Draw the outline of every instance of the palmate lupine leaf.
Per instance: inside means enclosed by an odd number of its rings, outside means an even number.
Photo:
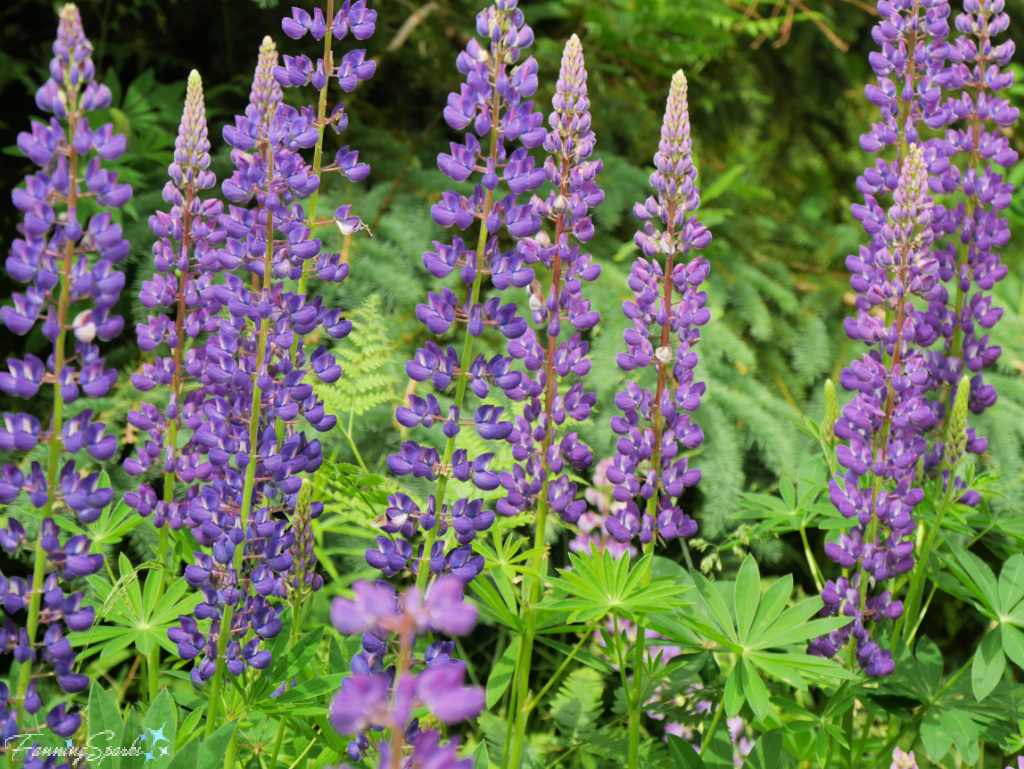
[[[167,629],[177,622],[179,615],[190,615],[202,597],[199,593],[186,594],[189,585],[182,579],[171,580],[163,596],[157,599],[160,574],[151,574],[140,589],[138,575],[143,571],[159,569],[159,564],[148,562],[134,567],[122,552],[119,562],[121,576],[113,586],[98,574],[86,579],[94,591],[98,606],[97,615],[104,617],[104,623],[95,625],[89,631],[70,633],[69,638],[73,646],[84,647],[83,658],[99,651],[99,659],[104,659],[131,645],[141,654],[147,655],[158,645],[173,654],[177,647],[167,637]]]
[[[787,608],[788,600],[793,588],[792,575],[786,575],[775,582],[762,595],[759,570],[755,558],[748,556],[744,561],[734,584],[731,605],[717,586],[697,572],[690,573],[702,603],[674,615],[660,614],[649,617],[652,628],[673,641],[688,646],[708,646],[705,639],[737,655],[737,660],[727,680],[724,699],[727,714],[732,717],[738,714],[744,702],[749,702],[757,718],[764,720],[768,713],[770,697],[761,673],[803,691],[808,691],[807,678],[831,680],[856,679],[857,675],[846,670],[833,661],[807,655],[803,649],[791,651],[786,648],[848,624],[851,618],[812,619],[821,609],[821,598],[813,597]]]
[[[549,610],[570,612],[572,621],[588,622],[599,620],[610,613],[633,622],[639,615],[687,606],[691,603],[678,597],[690,587],[678,584],[674,578],[655,578],[645,587],[641,584],[653,555],[641,557],[631,569],[628,558],[616,559],[604,550],[594,553],[570,554],[572,569],[561,570],[562,577],[552,581],[557,598],[544,604]]]

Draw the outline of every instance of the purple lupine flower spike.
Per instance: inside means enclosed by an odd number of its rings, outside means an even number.
[[[542,144],[548,155],[542,172],[554,188],[544,201],[535,196],[532,201],[534,214],[553,223],[553,235],[543,231],[520,242],[519,253],[525,256],[525,265],[543,264],[551,276],[546,289],[535,279],[527,290],[534,323],[544,330],[546,344],[542,346],[533,328],[508,344],[510,355],[524,361],[528,372],[518,386],[527,394],[527,405],[506,440],[514,444],[515,471],[501,473],[501,483],[509,495],[497,502],[497,512],[510,516],[527,509],[537,509],[540,516],[554,509],[567,523],[576,523],[585,508],[585,501],[577,498],[577,486],[564,474],[567,469],[583,470],[593,462],[593,455],[573,431],[557,442],[556,429],[569,419],[580,421],[587,419],[597,396],[585,392],[580,378],[589,371],[588,345],[580,335],[598,323],[599,315],[582,296],[582,283],[594,281],[601,273],[589,254],[580,253],[579,243],[588,241],[594,232],[589,209],[601,203],[604,196],[594,180],[602,167],[601,160],[590,161],[595,139],[591,128],[583,53],[579,38],[573,35],[565,47],[549,122],[552,128]],[[559,384],[564,379],[573,384],[561,392]]]
[[[857,519],[858,525],[825,547],[827,556],[845,568],[858,569],[853,576],[827,582],[823,595],[826,613],[855,617],[851,624],[811,643],[810,652],[831,658],[853,638],[859,664],[869,676],[886,676],[895,669],[889,652],[870,640],[869,622],[899,618],[904,606],[886,591],[868,597],[871,586],[908,571],[914,566],[913,509],[924,498],[923,490],[914,486],[918,463],[926,448],[924,434],[938,422],[926,396],[930,381],[922,351],[914,344],[921,322],[912,297],[930,301],[938,291],[938,263],[930,251],[934,236],[931,228],[934,206],[928,190],[929,177],[921,145],[910,144],[892,204],[870,248],[862,249],[861,258],[847,258],[855,276],[869,274],[872,280],[866,293],[858,298],[859,317],[846,325],[851,336],[868,343],[874,349],[842,372],[841,383],[855,394],[835,426],[835,435],[845,442],[837,448],[837,461],[846,474],[830,483],[830,498],[844,516]],[[872,310],[879,304],[886,308],[889,321]],[[875,268],[868,273],[865,256],[869,253]]]
[[[964,199],[949,207],[936,206],[935,236],[949,239],[935,249],[943,281],[952,282],[952,294],[943,286],[939,297],[928,306],[931,321],[943,338],[942,348],[925,354],[935,384],[948,390],[947,404],[952,404],[961,376],[970,377],[970,411],[979,415],[996,401],[996,388],[984,382],[984,370],[996,364],[1002,349],[990,342],[989,331],[1002,316],[1002,308],[993,305],[991,290],[1008,272],[997,250],[1008,242],[1010,235],[1006,218],[999,215],[1011,202],[1013,186],[998,169],[1013,166],[1018,156],[1003,133],[1017,121],[1020,111],[999,94],[1014,83],[1013,72],[1004,72],[1015,50],[1012,39],[996,45],[993,38],[1005,31],[1010,21],[998,0],[968,0],[954,24],[962,34],[950,51],[949,64],[939,75],[950,89],[961,89],[961,93],[939,104],[937,125],[965,127],[946,129],[945,136],[931,141],[938,151],[951,161],[933,182],[933,193],[962,194]],[[952,466],[942,444],[925,458],[928,471],[949,471]],[[987,439],[972,437],[968,451],[981,454],[987,446]],[[961,501],[973,505],[977,500],[966,494]],[[964,160],[962,169],[954,163],[959,158]]]
[[[531,99],[537,88],[537,64],[532,56],[520,60],[522,50],[532,44],[533,34],[515,0],[505,0],[477,14],[477,32],[487,43],[472,39],[457,59],[457,68],[467,79],[458,92],[450,94],[444,116],[451,129],[472,130],[438,157],[438,167],[457,183],[476,176],[478,181],[470,195],[448,190],[430,211],[436,223],[464,230],[479,226],[475,247],[457,233],[450,243],[435,242],[422,260],[433,277],[443,280],[456,271],[465,288],[465,301],[447,286],[431,293],[415,313],[431,334],[442,335],[463,324],[469,337],[461,358],[455,349],[428,342],[406,366],[410,377],[445,391],[455,382],[455,404],[442,414],[435,398],[410,395],[409,406],[396,410],[396,420],[407,426],[439,427],[447,439],[442,452],[408,441],[386,461],[391,472],[438,481],[423,510],[401,493],[389,498],[389,522],[383,532],[402,535],[393,543],[367,552],[368,562],[386,569],[388,575],[405,568],[416,572],[422,590],[430,574],[450,574],[467,583],[483,568],[483,557],[473,556],[469,541],[492,524],[494,515],[463,499],[445,500],[450,480],[472,483],[482,491],[498,488],[499,474],[490,469],[491,452],[474,458],[455,446],[461,429],[472,428],[486,440],[520,440],[511,416],[504,407],[484,406],[474,409],[464,403],[469,390],[483,400],[496,388],[514,401],[538,397],[537,384],[512,369],[512,359],[473,353],[473,340],[491,329],[506,337],[511,357],[533,359],[537,341],[515,304],[504,304],[498,295],[482,302],[479,292],[486,276],[497,290],[529,288],[535,276],[524,247],[500,248],[499,232],[504,228],[514,241],[536,234],[542,222],[533,202],[521,203],[519,196],[537,189],[545,181],[545,171],[536,167],[529,150],[542,144],[548,136]],[[420,526],[428,533],[416,559],[401,556],[414,550],[409,539]],[[459,534],[448,551],[438,538],[452,526]],[[566,448],[579,463],[581,452]]]
[[[203,296],[227,312],[202,328],[208,335],[190,373],[200,383],[205,398],[193,437],[211,468],[202,487],[189,499],[188,524],[201,547],[184,578],[204,596],[193,616],[168,631],[182,658],[194,660],[191,679],[198,688],[225,669],[236,677],[249,667],[263,668],[270,664],[270,653],[260,645],[280,632],[282,601],[318,588],[322,582],[315,572],[311,524],[324,506],[311,500],[301,475],[317,471],[323,460],[320,441],[313,435],[333,429],[336,421],[313,390],[314,377],[324,383],[337,382],[342,370],[325,346],[307,350],[304,339],[315,332],[338,340],[348,334],[352,325],[302,288],[307,275],[340,284],[349,272],[338,253],[325,253],[303,205],[312,211],[322,172],[338,169],[310,167],[300,152],[317,145],[327,121],[337,126],[341,118],[324,118],[308,108],[298,110],[281,102],[280,85],[295,85],[288,73],[304,65],[286,57],[282,68],[273,41],[266,37],[261,47],[247,112],[224,130],[224,140],[233,147],[234,172],[221,186],[230,206],[218,219],[226,238],[209,256],[209,271],[222,273],[221,282],[211,280]],[[346,4],[331,21],[331,29],[352,26],[365,38],[373,31],[373,15],[362,3]],[[335,211],[334,221],[353,230],[362,226],[346,205]],[[332,68],[328,75],[346,86],[344,68]],[[250,281],[242,280],[235,271],[249,272]],[[201,630],[196,620],[212,620]],[[360,68],[358,80],[370,76]]]
[[[42,705],[33,685],[34,661],[53,663],[57,681],[65,693],[82,691],[89,679],[73,672],[75,656],[59,625],[72,632],[92,625],[92,610],[81,609],[82,593],[65,596],[61,583],[94,573],[103,566],[103,556],[89,554],[90,540],[79,534],[62,543],[52,514],[74,510],[81,524],[93,523],[112,500],[112,490],[101,486],[101,474],[91,471],[92,462],[111,459],[118,445],[89,409],[66,409],[81,397],[103,398],[117,380],[116,370],[108,370],[95,342],[119,335],[124,321],[111,313],[124,284],[124,274],[113,267],[127,256],[130,247],[108,209],[121,207],[131,197],[130,185],[119,183],[117,173],[103,169],[104,161],[116,160],[125,150],[125,138],[108,125],[93,129],[87,113],[110,106],[111,94],[106,86],[96,83],[91,43],[85,36],[77,6],[68,4],[61,8],[49,80],[36,92],[37,107],[53,115],[48,124],[38,123],[18,136],[18,148],[41,169],[11,196],[24,217],[5,264],[12,279],[30,284],[23,294],[13,294],[12,305],[0,308],[0,322],[16,335],[28,334],[42,318],[42,334],[54,347],[45,360],[29,354],[23,360],[9,359],[0,380],[0,390],[17,397],[35,398],[43,384],[53,384],[53,415],[43,424],[28,414],[5,414],[0,432],[0,447],[9,452],[29,452],[41,443],[49,445],[47,466],[34,461],[0,467],[0,498],[5,505],[14,504],[22,492],[32,506],[43,511],[39,542],[28,543],[20,523],[8,516],[0,533],[0,545],[9,553],[34,552],[34,574],[44,575],[42,585],[0,575],[0,597],[5,611],[2,653],[10,653],[22,664],[15,689],[2,689],[0,736],[12,737],[19,732],[18,711],[37,712]],[[63,701],[51,709],[45,719],[50,730],[69,738],[82,721]],[[26,616],[19,627],[14,618],[23,610]],[[42,638],[30,634],[45,627]],[[87,208],[79,203],[90,196]]]
[[[215,224],[223,209],[220,201],[200,198],[200,193],[213,187],[216,181],[210,167],[208,135],[201,79],[194,70],[188,78],[186,101],[163,198],[171,207],[169,212],[158,212],[150,218],[149,226],[158,239],[153,248],[155,272],[151,281],[143,281],[139,303],[148,308],[170,311],[166,314],[152,315],[136,329],[141,350],[167,349],[171,355],[156,357],[131,378],[134,386],[143,392],[167,393],[167,405],[163,409],[144,401],[138,411],[129,412],[129,423],[148,434],[150,440],[138,442],[138,454],[124,463],[127,473],[138,476],[154,469],[163,473],[163,496],[159,499],[152,485],[144,482],[137,491],[126,494],[124,499],[144,516],[152,515],[153,525],[178,530],[188,522],[188,510],[199,489],[195,482],[208,479],[215,469],[195,431],[183,447],[178,448],[177,434],[183,430],[196,431],[203,418],[202,408],[207,394],[201,387],[186,392],[183,385],[196,379],[193,372],[204,367],[202,346],[194,342],[215,323],[220,307],[211,290],[212,266],[216,264],[216,246],[223,242],[226,233]],[[186,485],[183,495],[175,495],[175,482]]]
[[[615,400],[624,415],[611,418],[612,428],[619,436],[616,455],[605,474],[616,486],[612,497],[625,505],[604,520],[607,530],[617,541],[625,543],[638,536],[645,546],[659,536],[665,539],[693,536],[697,525],[676,502],[686,487],[698,484],[701,475],[679,451],[699,447],[704,434],[689,417],[698,407],[706,385],[693,381],[701,326],[710,319],[705,292],[698,290],[708,272],[708,264],[701,255],[688,259],[691,251],[706,248],[712,235],[694,216],[699,203],[688,116],[686,79],[681,71],[673,77],[651,184],[659,193],[633,209],[644,225],[634,239],[644,255],[635,261],[628,281],[636,300],[624,302],[623,310],[634,326],[623,333],[628,352],[618,354],[618,364],[625,372],[654,365],[658,374],[655,392],[630,382]],[[665,268],[654,257],[660,253],[664,256]],[[653,221],[660,220],[664,229],[657,228]]]

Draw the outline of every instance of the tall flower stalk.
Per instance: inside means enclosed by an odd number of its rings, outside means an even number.
[[[514,444],[513,454],[517,462],[512,472],[502,472],[501,483],[509,495],[497,503],[498,512],[509,516],[528,509],[536,515],[533,574],[525,579],[521,607],[524,626],[512,681],[506,740],[512,739],[507,758],[510,766],[518,766],[530,713],[536,703],[531,699],[530,678],[538,605],[542,597],[547,516],[557,512],[566,523],[577,523],[586,503],[577,497],[577,488],[565,471],[567,466],[581,471],[593,463],[593,455],[575,432],[566,432],[559,441],[558,429],[570,420],[586,420],[597,396],[585,392],[583,382],[574,380],[589,373],[588,345],[580,335],[598,323],[599,315],[582,296],[582,285],[599,277],[601,268],[578,245],[591,239],[594,230],[588,210],[604,200],[595,180],[602,167],[601,160],[589,161],[595,141],[590,118],[583,53],[579,39],[574,34],[565,47],[549,122],[551,129],[542,145],[548,154],[543,170],[553,188],[546,199],[533,198],[534,212],[553,226],[551,235],[545,230],[519,243],[528,265],[542,264],[546,269],[548,284],[535,280],[529,288],[533,322],[543,329],[546,344],[542,345],[534,328],[508,344],[511,355],[523,361],[528,373],[520,385],[527,393],[527,405],[507,440]],[[562,333],[565,325],[571,327],[568,338]]]
[[[914,568],[913,509],[924,497],[918,467],[927,450],[926,434],[940,423],[928,394],[934,386],[924,352],[937,338],[937,330],[922,309],[942,295],[938,263],[931,251],[935,237],[931,169],[948,167],[937,145],[923,142],[919,131],[931,125],[940,126],[948,119],[941,109],[941,72],[950,49],[947,44],[949,7],[943,0],[879,5],[883,18],[872,34],[883,50],[870,56],[879,84],[865,89],[869,100],[881,108],[881,120],[860,138],[863,149],[874,153],[893,145],[899,149],[895,162],[878,161],[857,182],[866,202],[852,206],[871,241],[846,262],[857,297],[857,317],[845,321],[847,335],[868,345],[870,351],[841,372],[840,384],[856,394],[834,426],[837,462],[843,473],[830,482],[830,498],[844,517],[857,519],[857,526],[826,546],[826,555],[842,567],[845,575],[823,587],[824,613],[854,617],[852,624],[810,643],[809,652],[831,658],[846,646],[849,665],[855,660],[869,676],[886,676],[894,670],[891,654],[871,638],[871,625],[883,619],[898,619],[904,606],[886,590],[871,594],[877,584]],[[892,194],[893,204],[886,209],[878,200]]]
[[[644,225],[634,238],[644,255],[634,262],[628,282],[636,300],[624,302],[623,311],[634,325],[623,333],[628,352],[618,354],[618,365],[626,372],[653,366],[657,377],[654,391],[631,381],[615,400],[623,414],[611,419],[612,430],[619,435],[616,455],[605,474],[615,485],[613,498],[624,505],[605,519],[605,526],[611,537],[624,544],[637,537],[649,553],[657,539],[687,538],[696,533],[697,523],[681,510],[680,497],[686,488],[697,484],[702,476],[679,451],[699,447],[704,433],[689,417],[699,406],[706,385],[694,381],[700,327],[710,319],[706,293],[699,289],[710,268],[702,256],[690,254],[711,244],[711,232],[695,217],[700,201],[693,161],[685,75],[680,71],[673,76],[650,185],[659,193],[636,205],[633,212]],[[633,689],[627,695],[630,769],[638,766],[645,632],[638,632],[634,646]],[[642,581],[650,583],[650,566]]]
[[[212,265],[217,263],[214,247],[223,241],[226,233],[215,224],[223,205],[215,199],[202,200],[200,193],[213,187],[216,181],[210,169],[209,143],[201,78],[195,70],[189,76],[184,109],[163,198],[171,207],[170,212],[158,212],[150,218],[150,228],[158,238],[153,247],[155,272],[151,280],[143,282],[139,301],[144,307],[168,311],[149,317],[135,328],[140,349],[148,352],[164,348],[171,354],[157,357],[131,378],[134,386],[142,392],[167,392],[165,409],[144,401],[128,415],[129,423],[150,437],[140,444],[136,458],[125,461],[126,472],[137,477],[152,469],[161,470],[162,492],[160,496],[149,482],[141,484],[138,490],[125,495],[126,502],[151,519],[159,531],[159,564],[168,569],[168,530],[180,530],[189,520],[189,508],[199,491],[198,481],[208,480],[214,468],[194,432],[202,422],[206,391],[202,388],[184,389],[195,380],[194,371],[201,370],[203,346],[195,341],[210,328],[220,307],[211,295]],[[159,692],[159,647],[155,645],[147,661],[149,700],[154,701]],[[178,432],[190,431],[191,437],[179,448]],[[153,578],[160,580],[157,598],[162,594],[166,575],[162,572]]]
[[[34,680],[36,662],[53,661],[58,682],[65,692],[81,691],[89,680],[71,672],[75,658],[58,624],[62,619],[69,631],[91,627],[92,611],[81,609],[81,593],[64,598],[57,580],[92,574],[102,566],[102,556],[88,554],[90,540],[79,534],[60,544],[55,516],[72,510],[84,525],[95,521],[112,499],[111,489],[100,486],[100,473],[88,471],[83,452],[98,463],[112,458],[118,445],[88,408],[71,415],[67,409],[81,397],[102,398],[116,382],[116,372],[108,369],[95,341],[115,338],[123,328],[122,318],[110,314],[124,284],[124,275],[113,267],[126,256],[130,248],[108,210],[122,207],[131,196],[131,187],[117,182],[117,173],[104,170],[101,162],[117,159],[125,149],[125,137],[114,133],[112,123],[93,130],[87,114],[110,106],[111,92],[96,81],[91,44],[85,35],[77,7],[70,3],[61,8],[49,79],[36,93],[37,107],[53,115],[48,124],[38,123],[18,135],[18,148],[41,169],[12,194],[15,207],[25,215],[5,266],[13,279],[30,284],[24,293],[13,294],[13,305],[0,308],[0,320],[11,333],[25,336],[42,316],[42,334],[54,348],[45,362],[32,354],[7,361],[7,371],[0,375],[0,388],[9,395],[33,400],[44,386],[53,388],[52,412],[46,428],[32,414],[5,414],[0,449],[25,454],[41,443],[49,449],[46,465],[33,461],[28,472],[14,464],[0,468],[0,504],[11,505],[24,493],[31,507],[41,511],[42,524],[38,540],[30,543],[19,523],[12,518],[0,536],[4,548],[12,554],[26,548],[34,553],[30,581],[0,578],[6,604],[26,612],[25,624],[19,629],[6,617],[4,651],[13,652],[18,665],[15,690],[4,689],[5,732],[17,733],[19,713],[35,713],[40,706]],[[81,719],[61,704],[47,715],[47,725],[63,736],[71,736]],[[41,624],[49,626],[42,642],[36,637]]]
[[[1011,238],[1006,218],[999,213],[1010,206],[1013,187],[997,169],[1013,166],[1018,156],[999,129],[1008,129],[1018,120],[1019,110],[998,94],[1013,83],[1013,73],[1004,71],[1015,49],[1012,40],[997,44],[992,40],[1007,29],[1009,20],[1001,2],[968,0],[954,23],[961,34],[950,53],[949,65],[938,75],[948,89],[962,89],[959,98],[949,97],[937,113],[948,128],[944,137],[931,142],[952,161],[933,186],[933,191],[963,196],[955,206],[935,206],[935,237],[948,239],[934,249],[941,279],[956,286],[951,296],[946,286],[927,309],[933,322],[940,330],[941,347],[926,354],[929,371],[941,398],[944,430],[923,464],[931,474],[941,474],[948,487],[963,490],[963,481],[954,475],[960,458],[949,446],[953,439],[952,410],[963,377],[969,389],[969,410],[981,415],[997,398],[995,387],[984,382],[984,370],[995,365],[1002,348],[991,344],[987,333],[1002,317],[1002,308],[993,305],[991,290],[1008,272],[997,251]],[[916,630],[924,584],[924,568],[914,571],[907,594],[906,611],[897,623],[895,633],[904,630],[908,643]],[[942,508],[923,542],[919,562],[925,563],[936,541],[948,504]],[[968,428],[967,452],[980,455],[987,447],[987,440]],[[976,491],[959,495],[959,501],[972,505],[980,499]],[[960,157],[963,169],[954,163]]]
[[[455,380],[454,400],[444,414],[436,397],[410,395],[409,406],[397,409],[396,419],[405,426],[441,427],[445,438],[442,452],[411,441],[402,444],[401,453],[388,457],[388,468],[397,475],[411,475],[437,481],[424,511],[403,493],[391,496],[385,532],[403,534],[396,542],[382,536],[379,550],[368,552],[368,561],[389,576],[408,567],[415,571],[418,589],[424,590],[432,573],[452,573],[466,583],[481,571],[483,559],[471,556],[470,540],[493,524],[495,512],[483,509],[480,500],[457,499],[446,503],[449,480],[470,481],[479,489],[490,491],[499,486],[499,474],[489,469],[492,453],[470,458],[465,449],[455,449],[462,426],[473,426],[485,440],[505,440],[513,434],[514,422],[503,418],[505,407],[480,406],[470,418],[462,416],[468,389],[482,400],[494,385],[515,401],[526,397],[522,375],[512,370],[510,358],[474,355],[474,340],[493,326],[507,339],[518,340],[528,329],[515,304],[502,305],[499,298],[481,299],[485,276],[500,290],[531,285],[534,274],[517,248],[501,249],[498,236],[503,229],[515,240],[534,234],[541,224],[531,204],[518,204],[517,196],[541,186],[545,172],[536,168],[527,151],[543,142],[546,134],[529,98],[537,90],[537,63],[531,56],[519,62],[521,50],[533,43],[533,34],[513,0],[504,0],[477,14],[477,33],[490,41],[486,49],[474,37],[457,59],[457,68],[468,80],[449,99],[443,117],[454,130],[473,128],[462,144],[451,143],[451,152],[438,155],[439,168],[457,183],[480,175],[471,195],[448,190],[431,210],[432,218],[443,226],[455,225],[462,231],[478,225],[476,249],[471,251],[462,237],[455,236],[451,244],[434,243],[435,250],[424,255],[424,264],[434,277],[443,279],[457,269],[468,294],[463,303],[450,288],[428,295],[428,303],[417,306],[417,316],[432,334],[445,334],[457,323],[467,326],[462,353],[428,342],[405,367],[415,381],[430,380],[436,390],[446,391]],[[420,526],[427,533],[417,558],[408,540]],[[477,137],[489,137],[489,149],[483,149]],[[508,195],[497,197],[502,182],[509,187]],[[446,541],[438,538],[450,530],[455,534]],[[521,147],[506,146],[518,140]]]
[[[315,561],[310,550],[309,521],[319,515],[323,505],[302,495],[302,473],[314,472],[322,462],[320,441],[307,435],[308,428],[320,432],[332,429],[337,418],[327,415],[308,378],[311,374],[323,382],[336,382],[342,370],[324,346],[308,351],[301,341],[317,330],[339,340],[352,328],[337,309],[327,309],[320,298],[291,290],[306,271],[328,282],[342,282],[349,273],[339,254],[322,252],[321,242],[312,236],[302,204],[322,183],[299,153],[315,146],[322,136],[312,109],[300,111],[281,103],[280,80],[295,82],[304,65],[291,58],[278,67],[276,47],[268,37],[262,45],[249,107],[224,134],[237,170],[221,186],[231,205],[218,221],[227,234],[211,268],[223,273],[223,283],[206,288],[206,295],[226,310],[226,316],[215,319],[202,353],[204,364],[195,374],[206,393],[202,422],[195,435],[216,470],[189,505],[189,524],[199,543],[210,550],[196,553],[196,565],[186,568],[185,579],[204,595],[194,617],[182,617],[180,626],[168,631],[182,658],[197,660],[190,676],[199,688],[212,679],[207,734],[216,729],[218,709],[231,707],[222,693],[224,669],[238,677],[249,667],[265,668],[272,660],[261,642],[280,633],[282,600],[299,607],[294,595],[322,584],[307,572]],[[332,20],[336,33],[350,23],[349,12],[372,25],[373,15],[358,4],[344,7]],[[343,205],[329,222],[350,233],[363,226]],[[339,125],[343,114],[339,109],[329,122]],[[200,629],[197,620],[209,619],[209,629]],[[247,282],[235,270],[250,274]],[[337,69],[324,76],[340,76]]]

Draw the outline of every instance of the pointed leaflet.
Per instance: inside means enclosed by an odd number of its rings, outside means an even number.
[[[519,639],[515,638],[509,645],[495,663],[488,678],[486,686],[486,706],[489,710],[499,701],[508,687],[512,677],[519,648]]]
[[[734,602],[739,641],[744,646],[748,639],[748,635],[756,614],[760,597],[760,577],[757,562],[749,553],[742,562],[734,587]]]
[[[115,701],[110,696],[98,682],[93,682],[90,688],[88,698],[88,732],[91,745],[105,749],[106,747],[121,748],[123,744],[123,723]],[[120,769],[120,758],[116,754],[105,758],[104,766],[114,769]]]
[[[1006,658],[1002,646],[1001,628],[998,626],[983,638],[973,658],[972,665],[972,691],[980,704],[993,690],[998,684],[1001,679],[1006,667]]]
[[[744,692],[758,720],[764,721],[768,714],[770,697],[765,685],[749,657],[742,656],[742,683]]]

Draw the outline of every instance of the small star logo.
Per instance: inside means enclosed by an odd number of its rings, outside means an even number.
[[[145,761],[155,760],[156,756],[170,756],[169,746],[165,746],[157,747],[157,743],[164,742],[171,744],[171,740],[164,735],[165,722],[159,729],[146,729],[151,745],[152,752],[148,752],[144,753]],[[141,738],[144,742],[148,737],[144,733]]]

